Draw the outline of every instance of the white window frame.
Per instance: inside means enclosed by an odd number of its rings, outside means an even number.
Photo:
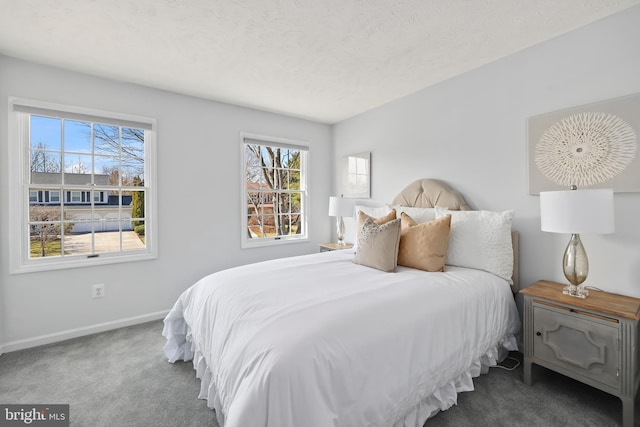
[[[156,132],[157,124],[155,119],[144,117],[14,97],[9,97],[8,119],[9,137],[8,143],[9,165],[8,171],[9,175],[10,265],[10,273],[15,274],[44,271],[156,259],[158,255],[157,238],[157,211]],[[29,157],[30,143],[28,134],[30,113],[36,115],[54,116],[68,119],[141,128],[145,128],[145,163],[144,168],[145,186],[145,248],[123,252],[114,252],[94,254],[83,254],[36,258],[30,258],[29,228],[28,224],[29,208],[29,194],[28,187],[30,176]],[[60,191],[60,198],[66,197],[66,192]]]
[[[308,192],[309,162],[308,158],[310,149],[308,143],[300,141],[241,132],[240,135],[241,169],[241,248],[249,248],[269,246],[303,242],[309,241],[309,225],[308,204],[309,196]],[[246,145],[256,143],[268,146],[284,148],[292,148],[301,151],[300,170],[300,190],[302,194],[301,207],[302,223],[303,229],[301,233],[297,235],[280,236],[276,237],[249,238],[247,233],[248,227],[247,219],[248,215],[246,171]]]

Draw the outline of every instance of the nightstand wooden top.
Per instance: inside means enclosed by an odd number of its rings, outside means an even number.
[[[327,250],[334,250],[349,249],[353,247],[353,243],[346,243],[342,245],[340,245],[336,243],[324,243],[319,246]]]
[[[519,291],[522,294],[540,298],[602,313],[634,320],[640,320],[640,299],[627,296],[589,289],[589,296],[583,299],[570,296],[562,293],[563,288],[567,285],[551,281],[541,280]]]

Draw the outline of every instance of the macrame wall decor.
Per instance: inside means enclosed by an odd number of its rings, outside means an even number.
[[[613,188],[614,192],[640,192],[640,156],[638,156],[638,135],[640,131],[640,93],[627,96],[543,114],[528,118],[529,182],[529,194],[538,194],[542,191],[565,190],[573,186],[580,188]]]

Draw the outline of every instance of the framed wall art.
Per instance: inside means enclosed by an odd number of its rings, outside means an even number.
[[[342,157],[339,164],[340,176],[340,184],[339,188],[341,196],[349,198],[371,198],[370,183],[370,174],[371,156],[370,152],[363,152]]]

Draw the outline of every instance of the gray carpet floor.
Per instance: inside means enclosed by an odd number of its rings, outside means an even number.
[[[197,399],[199,384],[191,363],[168,364],[163,354],[162,321],[143,324],[7,354],[0,356],[0,403],[45,404],[70,403],[71,426],[217,426],[213,411],[207,408],[205,401]],[[530,387],[523,384],[521,367],[511,371],[496,368],[474,380],[475,391],[458,394],[458,405],[429,419],[424,427],[506,426],[621,426],[621,403],[617,398],[534,365],[534,384]],[[512,353],[513,357],[520,358],[520,353]]]

